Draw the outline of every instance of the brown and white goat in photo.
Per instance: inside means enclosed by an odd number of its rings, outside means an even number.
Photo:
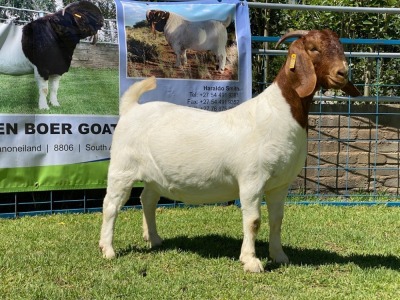
[[[54,106],[59,106],[58,97],[58,89],[61,76],[69,70],[76,45],[83,39],[87,37],[96,35],[103,25],[104,19],[100,10],[97,6],[88,1],[78,1],[68,5],[63,9],[57,12],[37,19],[23,26],[11,22],[7,24],[0,22],[0,73],[11,75],[21,75],[33,73],[37,82],[39,93],[39,109],[49,109],[47,98],[50,88],[50,103]]]
[[[222,21],[214,20],[199,21],[195,22],[186,20],[181,16],[172,12],[157,10],[148,10],[146,13],[146,18],[150,25],[153,33],[156,31],[163,32],[168,43],[176,54],[176,60],[175,67],[181,67],[181,55],[183,58],[183,64],[187,63],[186,49],[190,49],[199,51],[208,50],[215,54],[218,60],[218,71],[222,73],[225,68],[226,60],[227,28],[231,22],[231,16],[228,16],[226,20]]]
[[[157,87],[154,77],[135,83],[122,97],[119,122],[114,133],[108,177],[108,187],[103,206],[103,221],[99,245],[105,258],[112,258],[116,255],[112,245],[115,222],[119,209],[127,202],[134,181],[142,181],[144,185],[141,200],[143,207],[143,236],[153,248],[163,242],[156,229],[155,212],[160,195],[191,204],[215,203],[240,198],[242,211],[244,237],[240,257],[246,271],[263,272],[263,265],[255,254],[255,240],[261,224],[261,203],[265,195],[269,216],[269,254],[273,261],[287,264],[289,260],[283,250],[281,242],[281,228],[285,199],[290,185],[299,173],[304,164],[307,152],[307,117],[314,94],[320,87],[342,89],[357,97],[360,92],[347,80],[348,68],[342,47],[336,34],[329,30],[292,32],[282,37],[279,43],[291,36],[300,37],[290,45],[288,58],[273,83],[259,95],[230,110],[219,112],[210,112],[163,102],[138,103],[139,97],[145,92]]]

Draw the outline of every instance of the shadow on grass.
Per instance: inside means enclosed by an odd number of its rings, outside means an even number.
[[[192,252],[206,258],[213,258],[226,257],[238,260],[241,248],[242,240],[220,235],[211,234],[204,236],[192,237],[180,236],[164,240],[163,245],[153,250],[140,248],[136,247],[132,245],[119,251],[118,256],[124,256],[134,252],[140,252],[140,253],[153,251],[176,250]],[[385,268],[400,271],[400,258],[392,255],[387,256],[372,254],[353,254],[345,256],[327,250],[294,248],[289,246],[284,246],[284,251],[289,257],[291,265],[301,265],[318,266],[332,264],[344,264],[353,263],[363,269],[374,268]],[[257,241],[256,246],[257,256],[264,261],[268,258],[268,242]],[[267,271],[279,268],[279,265],[269,261],[266,267]]]

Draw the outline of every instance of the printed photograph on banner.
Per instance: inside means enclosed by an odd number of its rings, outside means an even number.
[[[116,29],[115,12],[108,12],[102,8],[99,2],[71,0],[73,1],[59,1],[57,8],[49,1],[29,1],[36,3],[33,9],[27,1],[12,1],[0,6],[0,96],[0,193],[23,192],[70,189],[104,188],[106,184],[107,169],[110,156],[110,146],[114,130],[118,121],[119,105],[119,49],[118,40],[109,38],[117,35]]]
[[[76,1],[67,5],[62,9],[46,12],[42,10],[38,11],[3,6],[0,10],[0,86],[2,91],[0,95],[0,113],[21,114],[80,114],[113,115],[118,114],[119,85],[118,80],[119,75],[118,44],[106,45],[96,41],[94,37],[100,34],[105,25],[105,19],[99,7],[92,3]]]
[[[226,4],[176,3],[172,5],[164,5],[160,3],[148,3],[132,2],[124,6],[124,22],[126,45],[126,67],[127,77],[133,78],[153,75],[157,78],[207,80],[238,80],[239,69],[235,22],[235,4]]]

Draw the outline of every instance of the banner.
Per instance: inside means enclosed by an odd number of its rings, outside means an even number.
[[[20,46],[19,29],[0,22],[0,85],[2,89],[0,96],[0,192],[40,191],[47,190],[105,188],[112,136],[118,120],[119,98],[130,85],[149,76],[157,76],[158,89],[142,95],[141,103],[158,100],[214,111],[222,111],[233,107],[251,98],[251,50],[248,8],[246,2],[229,0],[210,0],[172,3],[160,2],[156,3],[116,0],[119,42],[119,70],[72,67],[60,79],[57,99],[51,98],[58,83],[49,82],[46,103],[41,97],[40,80],[29,72],[29,64],[24,66],[24,72],[9,73],[8,62],[17,60],[9,58],[21,50],[11,50],[11,45]],[[176,34],[178,27],[182,34]]]
[[[9,19],[0,24],[0,192],[42,191],[47,190],[100,188],[106,187],[106,179],[112,135],[118,120],[119,86],[118,79],[119,74],[118,63],[112,68],[93,68],[84,64],[77,66],[71,59],[72,54],[79,55],[87,60],[91,59],[97,54],[101,45],[90,45],[86,42],[86,53],[79,53],[75,46],[82,38],[95,34],[102,23],[102,16],[96,5],[76,2],[65,7],[65,11],[60,11],[25,25]]]
[[[141,103],[156,100],[166,101],[197,108],[215,111],[220,111],[232,108],[246,100],[251,98],[251,39],[248,6],[245,1],[233,0],[206,0],[182,2],[144,2],[124,0],[116,0],[119,29],[120,57],[120,91],[121,95],[133,82],[152,75],[157,76],[157,89],[143,95]]]

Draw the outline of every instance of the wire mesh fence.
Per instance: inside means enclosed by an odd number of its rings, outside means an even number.
[[[395,8],[346,7],[251,3],[250,7],[264,10],[270,20],[285,19],[284,23],[290,28],[294,19],[302,19],[318,29],[338,25],[337,32],[346,31],[351,35],[351,20],[357,19],[354,14],[368,14],[369,20],[374,21],[365,30],[358,28],[357,33],[350,37],[341,38],[350,67],[350,77],[364,95],[358,98],[350,98],[336,91],[322,90],[316,95],[310,112],[308,132],[308,147],[309,153],[304,168],[292,186],[289,195],[289,200],[298,203],[328,203],[337,205],[372,204],[383,203],[387,205],[398,205],[399,187],[399,111],[400,105],[398,77],[394,75],[400,56],[400,41],[386,35],[386,31],[382,30],[390,22],[398,23],[400,10]],[[274,44],[278,40],[279,26],[268,27],[268,36],[253,36],[252,40],[258,47],[253,49],[254,58],[260,67],[262,77],[254,86],[260,90],[268,86],[273,79],[277,65],[281,65],[287,52],[283,50],[272,49]],[[374,38],[371,38],[372,26],[376,26]],[[323,24],[323,20],[332,20],[332,24]],[[286,15],[282,11],[291,12]]]
[[[400,106],[399,87],[396,75],[400,61],[400,40],[389,38],[342,38],[351,71],[350,76],[365,96],[357,98],[350,98],[336,91],[322,90],[317,94],[311,107],[308,130],[308,155],[304,168],[291,187],[287,201],[300,204],[320,203],[336,205],[351,205],[360,204],[367,205],[384,204],[390,206],[400,206],[399,197],[400,175]],[[104,188],[95,190],[78,190],[18,193],[0,193],[0,217],[14,217],[26,215],[66,212],[87,212],[100,211],[105,193]],[[254,78],[253,89],[256,95],[271,83],[277,66],[281,65],[286,55],[286,50],[271,49],[282,32],[269,32],[266,36],[252,35],[254,70],[259,76]],[[400,9],[331,7],[319,6],[249,3],[251,10],[267,10],[269,14],[273,11],[291,10],[306,14],[318,22],[318,12],[330,11],[339,14],[364,13],[381,15],[390,13],[397,18],[400,16]],[[140,207],[139,196],[142,188],[138,186],[132,189],[131,197],[125,207]],[[176,206],[181,204],[162,198],[159,204],[167,206]],[[116,28],[114,22],[107,35],[116,38],[116,34],[112,33]],[[117,41],[110,39],[111,44]]]

